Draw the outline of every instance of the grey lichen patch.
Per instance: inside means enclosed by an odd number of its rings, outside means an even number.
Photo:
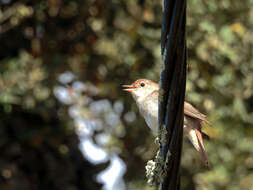
[[[157,153],[154,160],[149,160],[145,168],[146,168],[146,176],[148,180],[147,183],[151,186],[157,183],[162,183],[163,181],[163,177],[167,168],[167,164],[169,160],[169,158],[171,154],[169,150],[168,151],[164,161],[164,158],[161,151],[160,152],[160,148],[157,152]],[[165,141],[165,139],[162,140],[162,139],[158,137],[155,139],[155,143],[161,147],[161,145],[165,145],[160,143],[167,143],[162,141]],[[161,133],[162,138],[166,138],[165,137],[167,132],[166,132],[165,128],[162,128]]]
[[[155,142],[156,145],[160,146],[160,138],[158,137],[156,137],[154,142]]]
[[[148,185],[152,186],[154,184],[155,180],[155,173],[154,173],[156,166],[156,162],[152,161],[154,160],[149,160],[147,163],[146,168],[145,166],[146,170],[146,176],[148,180],[148,182],[147,180]]]
[[[166,133],[167,135],[167,131],[164,124],[163,126],[162,124],[161,130],[159,130],[160,143],[163,145],[165,145],[167,142],[167,137]]]
[[[166,166],[165,170],[167,170],[167,168],[170,156],[171,156],[171,153],[169,149],[168,150],[166,155],[165,164],[165,168]]]
[[[163,180],[163,174],[164,172],[163,168],[164,162],[161,156],[160,151],[158,151],[154,161],[153,160],[149,160],[147,163],[146,167],[146,176],[148,180],[147,183],[151,186],[155,184],[156,183],[161,183]]]
[[[157,183],[161,183],[163,182],[164,174],[166,173],[167,167],[169,160],[170,155],[171,157],[171,152],[168,150],[165,157],[164,157],[162,152],[161,151],[161,147],[163,147],[166,145],[167,141],[167,136],[166,138],[167,131],[164,125],[162,125],[160,130],[157,132],[159,133],[157,138],[155,140],[155,144],[159,145],[160,149],[158,150],[154,160],[150,160],[147,162],[146,169],[146,176],[148,180],[147,181],[148,185],[152,186],[153,185]]]

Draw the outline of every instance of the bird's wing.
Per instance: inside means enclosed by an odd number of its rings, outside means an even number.
[[[207,120],[205,115],[201,113],[195,108],[190,104],[186,102],[184,102],[184,114],[190,117],[201,120],[202,121],[209,123]]]
[[[188,102],[184,102],[184,114],[192,118],[198,119],[207,123],[210,124],[210,122],[206,119],[206,115],[205,115],[201,113],[189,103]],[[158,98],[158,92],[159,94],[158,90],[155,90],[154,92],[150,94],[150,96],[154,96]]]

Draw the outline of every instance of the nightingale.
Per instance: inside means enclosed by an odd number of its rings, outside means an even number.
[[[157,134],[158,128],[158,95],[159,85],[151,80],[145,79],[139,79],[130,85],[123,85],[124,89],[123,90],[130,93],[133,97],[141,114],[144,118],[148,126],[153,132],[155,134]],[[206,166],[209,167],[209,163],[207,155],[204,148],[203,139],[209,140],[209,136],[202,131],[202,127],[203,123],[209,123],[207,120],[205,115],[201,113],[189,103],[185,101],[184,104],[184,122],[183,131],[185,137],[186,135],[197,151],[200,152],[204,161]]]

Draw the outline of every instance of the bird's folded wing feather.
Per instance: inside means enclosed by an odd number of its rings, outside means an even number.
[[[184,102],[184,114],[190,117],[201,120],[202,121],[209,123],[207,120],[205,115],[201,113],[195,108],[190,104],[186,102]]]
[[[198,119],[207,123],[210,124],[210,122],[206,119],[206,115],[205,115],[201,113],[195,108],[190,104],[186,102],[184,102],[184,114],[188,116],[193,118]],[[158,92],[159,94],[158,90],[156,90],[148,96],[152,97],[153,96],[157,98],[158,101]]]

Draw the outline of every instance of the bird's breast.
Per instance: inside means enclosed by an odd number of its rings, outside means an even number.
[[[158,104],[157,104],[152,101],[147,101],[145,100],[137,104],[140,112],[141,113],[150,129],[154,132],[156,133],[158,129]]]

